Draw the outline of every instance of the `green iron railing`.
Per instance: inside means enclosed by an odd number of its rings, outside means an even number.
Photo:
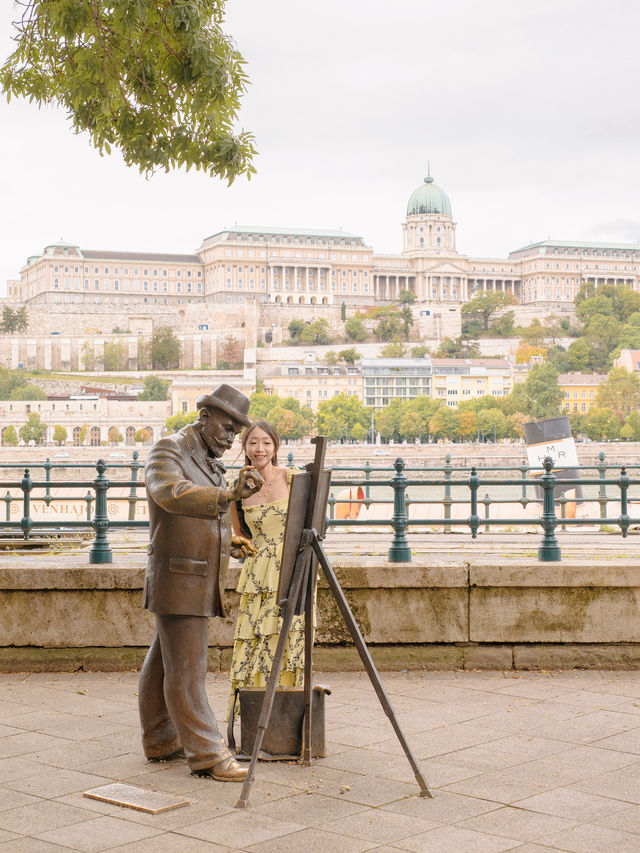
[[[520,466],[484,467],[453,466],[449,454],[441,467],[406,467],[403,458],[395,459],[391,478],[389,467],[372,466],[368,461],[362,467],[336,466],[333,470],[332,487],[362,488],[362,499],[329,495],[327,527],[392,527],[393,536],[388,555],[391,562],[410,562],[411,552],[407,528],[438,527],[449,533],[453,527],[468,527],[474,540],[481,526],[489,531],[491,527],[542,526],[543,535],[538,554],[539,561],[557,561],[562,558],[555,531],[559,524],[564,530],[570,525],[608,525],[618,527],[624,538],[632,524],[640,524],[640,519],[629,516],[630,487],[640,484],[640,480],[629,477],[628,469],[640,469],[640,465],[621,467],[617,476],[606,476],[610,469],[601,453],[595,466],[583,466],[579,471],[596,471],[596,476],[577,479],[562,478],[562,468],[554,474],[551,458],[545,459],[543,475],[535,476],[524,461]],[[136,450],[130,463],[53,463],[49,461],[31,464],[20,481],[0,481],[0,488],[8,490],[4,496],[6,521],[0,525],[0,534],[19,528],[24,541],[65,530],[93,529],[95,536],[89,555],[90,564],[112,563],[112,553],[108,538],[109,529],[148,527],[148,519],[136,520],[136,505],[146,500],[138,474],[142,467]],[[34,521],[31,510],[31,501],[42,500],[48,507],[54,499],[51,488],[63,486],[68,491],[89,489],[81,499],[86,503],[86,520]],[[557,487],[579,486],[597,487],[596,497],[583,499],[599,503],[598,519],[567,517],[566,504],[576,499],[554,494]],[[344,503],[359,504],[368,508],[373,504],[392,505],[391,518],[337,518],[336,507]],[[539,518],[490,517],[491,506],[518,503],[525,509],[529,504],[541,504],[542,511]],[[51,480],[52,469],[89,469],[97,471],[94,480]],[[409,505],[443,506],[443,517],[409,517]],[[520,497],[480,497],[480,489],[485,488],[517,488]],[[128,502],[128,518],[124,520],[109,519],[108,502]],[[410,497],[408,489],[426,487],[442,489],[442,497]],[[106,470],[128,469],[129,478],[108,480]],[[452,507],[461,504],[469,506],[468,516],[452,518]],[[22,503],[22,519],[11,521],[11,506],[17,502]],[[392,498],[373,497],[372,489],[391,488]],[[32,480],[30,471],[41,467],[45,473],[44,480]],[[608,506],[614,502],[619,505],[619,515],[608,517]],[[129,489],[127,496],[108,494],[112,488]],[[15,468],[13,463],[0,463],[0,469]],[[542,492],[542,498],[532,496],[537,485]],[[464,498],[454,497],[454,490],[464,490]],[[293,454],[289,452],[287,465],[294,466]],[[608,486],[616,486],[617,494],[606,491]],[[9,489],[20,490],[21,496],[13,495]],[[353,471],[365,476],[349,477]],[[42,496],[34,497],[33,492],[43,491]],[[513,472],[513,476],[493,476]]]

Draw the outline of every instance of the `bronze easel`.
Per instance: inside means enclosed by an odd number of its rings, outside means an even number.
[[[411,752],[364,639],[322,545],[331,471],[324,468],[327,440],[325,436],[318,436],[311,441],[316,445],[314,462],[308,465],[305,471],[297,472],[292,479],[278,591],[278,602],[282,609],[282,626],[270,675],[267,683],[246,780],[235,808],[249,807],[249,797],[258,757],[270,718],[285,651],[287,639],[294,615],[305,614],[305,657],[304,680],[305,709],[302,743],[302,766],[310,766],[312,757],[311,718],[313,629],[314,594],[318,564],[322,570],[383,709],[390,721],[417,780],[421,797],[433,797],[429,787]]]

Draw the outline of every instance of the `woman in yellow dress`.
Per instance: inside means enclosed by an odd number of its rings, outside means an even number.
[[[245,559],[237,587],[240,597],[230,676],[231,684],[230,713],[236,688],[244,686],[265,686],[271,670],[282,622],[277,601],[277,591],[288,504],[291,469],[278,467],[277,458],[279,438],[274,428],[267,421],[258,421],[246,430],[241,440],[246,464],[257,468],[264,481],[262,488],[248,499],[232,505],[231,513],[234,532],[251,537],[256,554]],[[279,681],[280,686],[299,686],[303,683],[304,663],[304,616],[295,616],[288,638]]]

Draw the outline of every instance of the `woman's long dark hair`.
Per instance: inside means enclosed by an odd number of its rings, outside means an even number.
[[[277,458],[280,442],[279,437],[274,427],[268,421],[262,420],[254,423],[244,431],[241,441],[242,448],[245,454],[244,461],[244,466],[252,464],[246,452],[246,446],[248,439],[255,428],[260,428],[270,437],[274,445],[274,452],[271,461],[272,465],[277,465]],[[235,501],[235,503],[241,531],[247,538],[251,538],[252,534],[246,522],[242,505],[242,500]]]

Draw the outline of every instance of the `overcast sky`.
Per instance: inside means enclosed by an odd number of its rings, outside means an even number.
[[[327,0],[313,4],[292,0],[229,0],[227,25],[247,63],[252,83],[241,112],[241,125],[256,136],[258,174],[249,182],[239,178],[232,187],[197,173],[160,174],[148,180],[124,165],[117,154],[101,159],[84,136],[74,136],[62,111],[52,108],[40,110],[25,102],[0,102],[0,286],[18,274],[27,257],[61,238],[87,249],[193,252],[207,236],[233,224],[341,228],[360,235],[377,251],[401,251],[401,226],[409,196],[425,177],[428,160],[435,180],[449,195],[458,229],[457,250],[476,256],[504,257],[511,250],[545,238],[640,241],[640,74],[640,5],[632,0],[537,0],[532,4],[510,0]],[[9,55],[13,3],[1,0],[0,57]]]

